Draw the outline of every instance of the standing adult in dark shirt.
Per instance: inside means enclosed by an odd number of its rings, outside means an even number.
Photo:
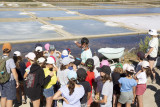
[[[89,83],[90,82],[85,81],[87,74],[85,69],[81,68],[80,67],[77,71],[78,80],[79,84],[80,84],[84,87],[85,93],[83,97],[82,97],[80,101],[81,101],[81,107],[87,107],[87,102],[91,96],[91,87]]]
[[[122,64],[118,63],[117,65],[116,63],[116,68],[115,68],[113,73],[112,74],[113,88],[113,107],[116,107],[117,103],[118,100],[117,100],[119,97],[120,93],[120,89],[118,80],[120,79],[121,75],[121,74],[123,71],[122,66],[123,68]]]
[[[26,102],[24,90],[24,83],[23,85],[24,81],[24,78],[23,77],[25,72],[26,66],[24,62],[22,60],[21,53],[19,51],[15,51],[13,57],[16,67],[17,75],[18,73],[18,78],[20,85],[16,90],[16,94],[18,103],[22,103],[20,101],[21,100],[20,96],[21,97],[20,95],[22,95],[22,102],[24,104],[26,104]],[[21,91],[21,94],[20,93]]]

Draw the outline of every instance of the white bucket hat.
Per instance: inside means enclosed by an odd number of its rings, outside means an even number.
[[[40,59],[39,57],[37,61],[40,63],[44,63],[45,59],[44,57],[40,57]]]
[[[149,62],[147,61],[143,61],[142,64],[143,69],[144,68],[148,68],[149,66]]]
[[[46,63],[49,64],[53,64],[54,67],[55,65],[55,61],[52,57],[48,57]]]
[[[154,36],[158,36],[157,30],[153,29],[150,29],[148,33],[150,35]]]
[[[19,51],[15,51],[13,54],[17,56],[21,56],[21,52]]]
[[[28,59],[34,60],[36,57],[35,53],[31,52],[30,52],[24,57],[30,58]]]

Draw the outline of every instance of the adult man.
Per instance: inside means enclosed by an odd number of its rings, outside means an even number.
[[[81,57],[82,61],[81,64],[83,64],[83,66],[88,58],[92,58],[92,53],[89,47],[89,40],[85,37],[81,39],[81,44],[77,42],[79,41],[75,41],[75,44],[80,48],[82,48]]]
[[[16,99],[16,88],[20,87],[19,86],[18,75],[16,71],[16,67],[13,59],[12,58],[8,58],[12,48],[10,43],[4,43],[2,48],[3,52],[3,54],[2,59],[7,58],[5,68],[6,66],[6,71],[10,74],[10,78],[7,82],[3,83],[0,84],[1,100],[1,107],[12,107],[13,105],[13,100]]]

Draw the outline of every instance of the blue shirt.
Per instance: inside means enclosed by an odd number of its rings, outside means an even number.
[[[121,89],[119,90],[122,92],[131,92],[132,91],[132,87],[136,86],[137,84],[136,80],[133,79],[129,79],[125,77],[121,77],[118,81],[121,85]]]

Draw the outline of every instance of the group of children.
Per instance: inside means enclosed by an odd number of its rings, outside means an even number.
[[[95,56],[92,57],[91,51],[88,45],[90,41],[86,38],[82,38],[81,43],[75,42],[76,45],[82,49],[81,57],[75,57],[71,54],[71,50],[69,48],[65,49],[61,52],[57,51],[54,45],[48,43],[44,45],[44,48],[41,43],[36,44],[34,52],[29,52],[25,57],[25,59],[23,59],[20,51],[14,51],[13,58],[18,76],[18,80],[20,84],[16,90],[16,96],[18,103],[26,104],[26,97],[30,99],[31,103],[34,107],[46,106],[47,107],[58,107],[61,103],[65,107],[101,107],[121,107],[122,105],[126,105],[126,107],[130,107],[132,104],[136,103],[138,107],[143,107],[143,95],[146,89],[147,77],[154,73],[149,63],[146,59],[145,53],[141,52],[137,52],[137,58],[139,62],[136,68],[131,64],[124,64],[118,63],[113,66],[108,60],[101,57]],[[0,88],[2,93],[3,88]],[[45,51],[42,49],[45,48]]]

